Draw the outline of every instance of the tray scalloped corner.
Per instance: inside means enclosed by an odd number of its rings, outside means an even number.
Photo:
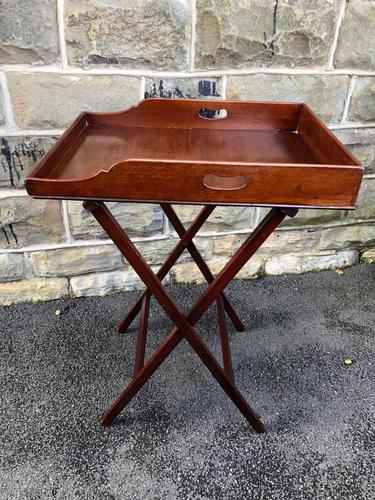
[[[203,203],[350,209],[354,207],[363,174],[363,167],[305,104],[244,101],[224,101],[180,99],[148,99],[125,111],[106,113],[81,113],[54,146],[38,163],[26,179],[26,189],[31,196],[44,198],[120,200],[150,202]]]

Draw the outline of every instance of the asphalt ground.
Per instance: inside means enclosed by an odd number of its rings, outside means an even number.
[[[99,298],[84,298],[36,304],[23,304],[0,309],[0,380],[1,384],[0,459],[0,499],[346,499],[375,499],[375,265],[361,265],[345,270],[343,275],[330,272],[233,282],[227,291],[247,327],[247,332],[239,333],[229,328],[236,384],[267,426],[267,434],[259,435],[252,430],[184,340],[110,428],[100,427],[99,417],[129,381],[132,375],[136,329],[118,336],[115,326],[140,293],[130,292]],[[152,302],[148,354],[157,347],[172,325],[159,306]],[[215,355],[220,357],[215,308],[211,308],[196,327]],[[183,309],[187,310],[202,291],[203,286],[169,286],[169,291]],[[352,366],[344,365],[345,358],[352,358]],[[55,308],[62,308],[61,316],[55,316]]]

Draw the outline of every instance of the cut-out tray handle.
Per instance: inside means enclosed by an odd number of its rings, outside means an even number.
[[[218,120],[222,120],[228,117],[228,112],[225,108],[217,109],[210,109],[205,107],[201,107],[198,112],[198,116],[202,119],[214,121]]]
[[[206,174],[203,178],[203,182],[204,186],[210,189],[221,191],[236,190],[246,187],[247,181],[245,177],[241,175],[235,176],[219,176],[215,174]]]

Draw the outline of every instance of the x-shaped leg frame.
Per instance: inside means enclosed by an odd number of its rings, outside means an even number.
[[[256,432],[265,432],[265,427],[257,415],[248,404],[234,383],[231,367],[224,359],[224,369],[220,366],[193,326],[216,299],[218,307],[219,323],[224,322],[223,315],[225,304],[229,303],[223,294],[223,290],[267,238],[278,226],[287,215],[292,217],[297,213],[297,209],[289,208],[273,208],[237,251],[215,278],[201,269],[210,284],[186,316],[182,314],[164,287],[161,281],[169,270],[167,264],[172,266],[177,258],[174,254],[175,249],[156,275],[102,201],[86,201],[83,206],[90,211],[147,287],[146,291],[140,300],[141,322],[137,345],[136,365],[132,381],[118,397],[102,418],[102,425],[110,425],[122,410],[139,391],[152,375],[184,337],[229,397],[248,421]],[[173,322],[175,326],[147,362],[143,365],[145,335],[141,336],[141,331],[146,331],[150,295],[153,295]],[[175,225],[174,215],[177,218],[169,204],[161,206],[182,238],[179,243],[184,246],[175,253],[182,252],[185,247],[194,252],[191,239],[196,228],[185,231],[180,222]],[[135,306],[118,329],[121,331],[130,324],[138,312]],[[210,208],[205,206],[201,224],[208,218]],[[225,350],[225,344],[229,345],[221,335],[223,354]],[[198,262],[203,260],[199,254]],[[133,317],[130,321],[131,313]]]
[[[186,232],[185,229],[174,210],[170,204],[161,204],[161,207],[179,236],[180,240],[166,261],[157,273],[156,276],[162,281],[185,249],[186,248],[202,273],[207,282],[211,283],[214,277],[192,240],[214,209],[214,205],[204,207]],[[128,313],[118,328],[119,333],[124,333],[140,310],[141,314],[138,334],[134,372],[135,375],[144,365],[144,361],[147,331],[150,297],[147,289]],[[244,326],[227,298],[223,292],[217,299],[217,309],[220,337],[223,356],[224,370],[234,381],[228,337],[225,320],[224,309],[238,331],[244,331]]]

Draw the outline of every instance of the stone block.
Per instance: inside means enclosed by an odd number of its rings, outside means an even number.
[[[178,242],[178,238],[169,238],[158,240],[146,240],[134,243],[147,262],[151,265],[162,265]],[[205,260],[210,258],[212,254],[212,241],[208,238],[202,238],[196,237],[194,239],[194,243]],[[191,260],[190,255],[186,249],[181,255],[178,260],[179,263],[189,261]]]
[[[171,272],[172,280],[177,283],[206,283],[206,281],[201,273],[197,267],[193,262],[182,262],[184,263],[179,263],[174,266]]]
[[[265,259],[262,255],[257,254],[252,256],[248,262],[243,266],[237,274],[234,279],[252,279],[258,277],[263,274]],[[226,256],[228,257],[214,258],[209,262],[209,266],[212,272],[216,276],[222,270],[229,260],[230,256]]]
[[[296,216],[292,218],[287,216],[283,221],[279,227],[281,229],[280,234],[285,229],[289,230],[294,229],[300,230],[303,228],[312,230],[316,228],[322,227],[328,224],[339,223],[345,219],[346,211],[342,210],[307,209],[300,209]],[[268,213],[270,209],[266,208],[260,208],[260,217],[263,218]]]
[[[55,243],[60,242],[65,240],[65,231],[62,216],[60,201],[42,200],[35,200],[29,197],[10,197],[0,199],[0,248],[15,248],[38,244]]]
[[[365,174],[375,174],[375,128],[356,128],[354,129],[341,129],[333,130],[334,134],[348,147],[355,156],[365,167]]]
[[[262,276],[264,273],[265,257],[260,254],[256,254],[250,258],[250,259],[245,265],[237,274],[234,279],[253,279]],[[221,266],[220,270],[223,268]]]
[[[57,27],[57,9],[56,0],[2,0],[0,5],[1,9],[0,22],[0,64],[28,64],[41,63],[50,64],[54,62],[58,59],[59,55],[58,32]]]
[[[0,282],[15,281],[22,278],[24,273],[24,258],[22,254],[16,253],[8,253],[6,254],[0,254]]]
[[[251,279],[256,278],[264,274],[265,257],[260,254],[258,254],[251,257],[250,259],[234,278],[239,279]]]
[[[195,283],[206,283],[206,281],[197,267],[193,262],[186,262],[175,265],[171,272],[173,281],[177,283],[186,283],[190,284]],[[253,256],[249,261],[238,273],[234,279],[251,279],[260,276],[263,272],[264,258],[259,256]],[[213,274],[216,275],[221,271],[229,259],[230,258],[217,257],[207,261],[208,266]]]
[[[357,77],[349,107],[348,116],[349,120],[360,122],[375,121],[375,77]]]
[[[345,13],[340,28],[337,46],[335,53],[334,62],[335,67],[340,68],[355,68],[371,70],[375,70],[375,32],[374,28],[375,22],[375,3],[372,1],[354,0],[346,1]]]
[[[328,0],[302,0],[295,2],[284,0],[275,1],[263,0],[200,0],[197,4],[197,19],[196,66],[201,69],[214,68],[238,68],[256,66],[323,66],[327,63],[330,46],[333,38],[337,8],[337,2]]]
[[[68,288],[68,279],[60,278],[47,279],[44,278],[40,279],[28,279],[20,281],[15,281],[3,283],[0,288],[0,303],[6,301],[10,301],[14,303],[36,301],[45,301],[58,299],[68,297],[69,293]],[[24,321],[28,321],[26,317]]]
[[[269,236],[257,252],[256,255],[262,258],[272,255],[288,252],[292,253],[309,251],[313,252],[317,245],[318,236],[316,231],[305,229],[298,229],[300,230],[276,231]],[[226,255],[231,257],[248,236],[245,234],[236,234],[232,235],[215,237],[213,240],[213,249],[214,255]]]
[[[358,248],[356,247],[375,245],[375,224],[362,224],[360,225],[352,225],[335,227],[323,230],[320,239],[319,248],[323,250],[340,249],[351,247]]]
[[[149,265],[159,265],[163,264],[177,242],[177,241],[171,238],[166,238],[158,240],[147,240],[136,242],[135,245]]]
[[[97,65],[107,65],[134,68],[167,69],[187,69],[190,44],[191,22],[191,14],[190,3],[186,0],[116,0],[112,2],[105,0],[67,0],[65,6],[66,17],[65,24],[68,56],[70,64],[86,66]]]
[[[363,178],[361,186],[359,192],[356,206],[356,210],[348,212],[348,219],[357,219],[365,222],[368,221],[375,221],[375,178]]]
[[[120,224],[127,232],[128,235],[138,237],[154,235],[162,230],[163,224],[163,217],[160,209],[157,205],[147,204],[115,203],[107,203],[108,207]],[[73,201],[68,201],[69,220],[73,236],[78,239],[102,238],[106,238],[107,236],[92,215],[84,209],[81,202]]]
[[[375,248],[371,248],[363,252],[361,257],[361,261],[367,263],[375,263]]]
[[[346,213],[344,210],[314,209],[300,209],[296,216],[292,218],[286,217],[283,222],[281,227],[287,228],[292,227],[300,227],[311,228],[322,227],[327,224],[338,223],[344,219]]]
[[[332,123],[339,122],[343,111],[349,79],[344,75],[289,75],[260,73],[250,75],[232,76],[228,77],[228,82],[227,95],[228,99],[236,99],[270,101],[285,101],[304,102],[318,115],[326,122]]]
[[[241,245],[244,242],[248,235],[244,234],[238,234],[234,235],[229,235],[214,237],[213,240],[213,251],[214,255],[221,255],[230,256],[234,254],[235,252]]]
[[[134,271],[130,268],[125,270],[112,271],[108,272],[101,272],[78,276],[75,276],[70,279],[70,286],[72,295],[76,297],[85,296],[101,296],[122,291],[127,291],[137,289],[143,289],[144,285]]]
[[[122,256],[115,246],[104,245],[102,246],[65,248],[49,250],[30,252],[26,254],[26,260],[30,263],[35,276],[46,277],[60,277],[90,273],[94,272],[111,270],[119,268],[123,266]]]
[[[220,98],[221,94],[221,80],[218,78],[209,78],[205,79],[199,78],[165,78],[161,79],[151,78],[146,78],[145,87],[145,98],[202,98],[206,99],[211,98]]]
[[[250,229],[254,226],[255,214],[255,209],[251,207],[218,206],[209,217],[206,223],[202,226],[201,231],[206,232],[226,232],[246,229]],[[202,208],[201,206],[175,205],[174,208],[185,227],[188,227],[198,214]]]
[[[16,123],[22,128],[63,128],[70,124],[81,111],[117,111],[125,109],[137,102],[139,91],[139,79],[135,77],[103,75],[82,75],[78,76],[44,73],[8,73],[8,82]]]
[[[27,136],[23,137],[4,137],[0,138],[0,160],[1,164],[0,173],[0,188],[20,188],[24,187],[24,179],[35,164],[39,160],[43,157],[56,141],[58,137],[40,137]]]
[[[299,229],[299,230],[277,231],[271,234],[258,250],[256,255],[269,255],[278,254],[286,252],[294,252],[313,251],[317,245],[318,236],[317,231],[305,229]],[[222,236],[213,238],[213,251],[214,255],[233,255],[247,237],[249,235],[243,234]]]
[[[313,252],[317,244],[318,236],[316,230],[304,229],[300,229],[296,230],[278,231],[271,234],[258,251],[262,254],[272,255],[287,252],[293,253],[304,252],[310,251]]]
[[[265,264],[265,273],[269,275],[298,274],[315,271],[327,270],[347,267],[356,264],[358,261],[358,252],[354,250],[348,250],[334,253],[310,255],[283,255],[271,257]]]

